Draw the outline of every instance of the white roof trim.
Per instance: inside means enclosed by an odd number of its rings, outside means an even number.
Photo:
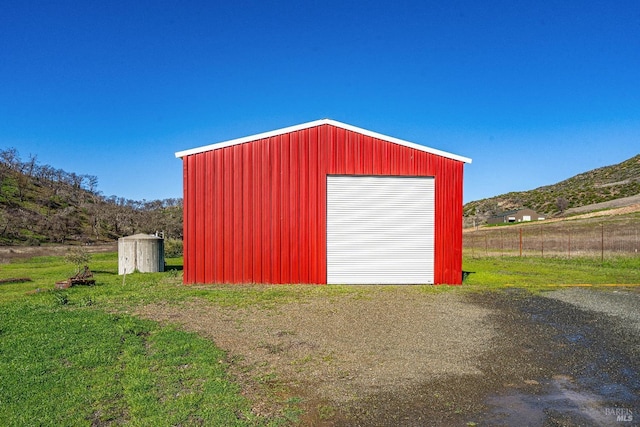
[[[323,119],[266,132],[217,143],[182,151],[176,152],[175,155],[178,158],[235,145],[276,136],[326,124],[372,137],[378,139],[408,147],[440,156],[467,163],[471,163],[472,159],[432,148],[426,146],[385,135],[329,119]]]

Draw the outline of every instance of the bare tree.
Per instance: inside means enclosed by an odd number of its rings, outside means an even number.
[[[21,168],[21,172],[31,178],[35,176],[37,169],[37,156],[32,154],[29,155],[29,160],[23,163]]]
[[[556,201],[556,206],[561,214],[567,209],[569,205],[569,201],[566,198],[562,197],[558,197]]]
[[[97,192],[98,183],[98,179],[96,176],[90,175],[84,175],[85,180],[86,184],[86,189],[91,193],[95,195],[97,195],[98,191]]]
[[[0,151],[0,162],[2,166],[13,171],[17,171],[18,167],[20,163],[20,159],[18,151],[14,148],[8,148]]]

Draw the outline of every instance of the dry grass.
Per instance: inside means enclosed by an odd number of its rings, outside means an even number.
[[[66,245],[44,245],[40,246],[0,246],[0,264],[6,264],[14,260],[26,260],[34,257],[49,256],[64,256],[73,248],[78,246]],[[117,242],[110,244],[105,244],[81,246],[89,253],[105,253],[117,251]]]
[[[472,256],[520,255],[521,241],[523,255],[549,255],[565,257],[615,255],[640,256],[640,212],[615,215],[598,216],[593,213],[579,217],[573,217],[560,221],[544,221],[493,227],[483,227],[476,230],[467,230],[463,235],[463,243],[466,253]]]

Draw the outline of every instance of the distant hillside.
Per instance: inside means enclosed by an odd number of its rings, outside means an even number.
[[[514,192],[472,202],[466,204],[463,209],[464,216],[468,219],[475,218],[480,224],[489,217],[501,212],[523,208],[529,208],[549,216],[556,216],[564,212],[568,209],[606,202],[622,198],[640,195],[640,154],[618,164],[604,167],[585,172],[555,184],[541,187],[530,191]]]
[[[59,243],[79,242],[84,243],[108,242],[123,236],[141,232],[148,233],[163,231],[170,237],[182,238],[182,199],[174,199],[147,201],[135,201],[113,196],[105,197],[97,189],[97,177],[71,173],[45,165],[38,164],[36,157],[32,156],[24,162],[14,148],[0,149],[0,245]]]

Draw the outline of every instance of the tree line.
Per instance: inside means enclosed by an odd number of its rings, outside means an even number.
[[[98,189],[98,180],[96,176],[69,172],[39,163],[34,154],[24,161],[15,148],[0,149],[0,244],[24,243],[34,245],[42,243],[66,243],[73,241],[88,243],[110,241],[130,234],[162,232],[169,238],[182,239],[182,199],[172,198],[162,200],[138,201],[115,196],[104,196]]]

